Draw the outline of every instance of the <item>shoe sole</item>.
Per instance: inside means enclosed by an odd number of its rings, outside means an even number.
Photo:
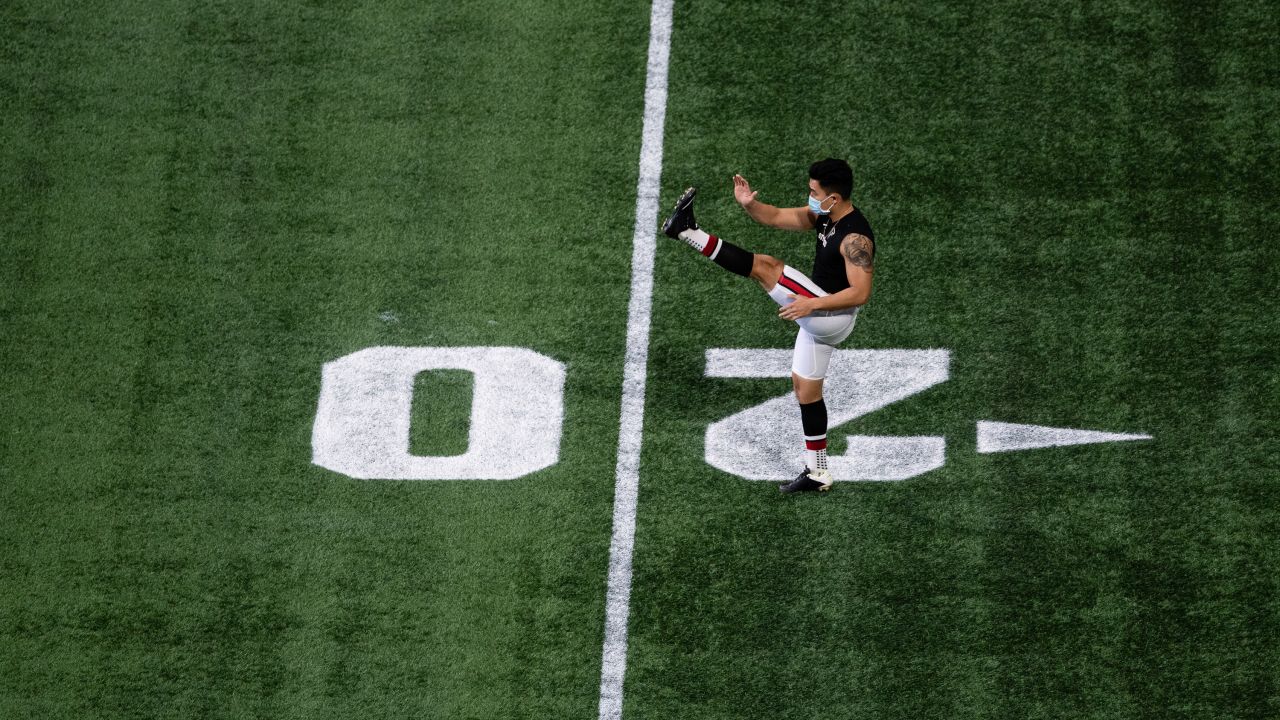
[[[829,492],[833,487],[834,483],[830,483],[828,484],[819,486],[819,487],[813,490],[806,490],[786,491],[780,487],[779,490],[782,494],[794,494],[802,492]]]
[[[669,237],[676,237],[670,235],[669,231],[672,223],[680,212],[692,203],[693,199],[696,194],[696,188],[692,187],[686,189],[677,202],[674,207],[671,215],[663,224],[661,231]]]

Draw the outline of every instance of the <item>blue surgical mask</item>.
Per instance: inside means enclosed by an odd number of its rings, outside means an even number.
[[[817,200],[816,198],[811,195],[808,198],[808,206],[810,211],[817,215],[828,215],[831,211],[822,209],[822,201]]]

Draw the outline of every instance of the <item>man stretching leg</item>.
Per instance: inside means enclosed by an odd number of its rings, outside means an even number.
[[[751,253],[699,228],[692,211],[696,188],[686,189],[662,229],[669,237],[680,239],[728,271],[755,280],[780,307],[779,317],[799,324],[792,365],[793,388],[800,407],[805,440],[806,466],[795,480],[780,487],[783,493],[830,490],[834,481],[828,467],[826,448],[827,414],[822,389],[834,347],[847,338],[852,331],[859,308],[870,298],[875,250],[874,234],[864,214],[852,205],[852,170],[845,161],[830,158],[813,163],[809,168],[808,203],[805,207],[780,208],[760,202],[747,181],[739,175],[733,176],[735,198],[753,220],[771,227],[796,231],[816,231],[814,269],[809,277],[773,256]]]

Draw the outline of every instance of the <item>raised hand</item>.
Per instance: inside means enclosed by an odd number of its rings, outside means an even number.
[[[756,200],[759,191],[753,192],[747,180],[740,175],[736,174],[733,176],[734,188],[734,195],[735,199],[741,206],[746,207]]]

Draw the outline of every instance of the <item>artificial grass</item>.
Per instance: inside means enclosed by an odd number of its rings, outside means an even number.
[[[4,192],[2,489],[4,564],[0,619],[0,715],[54,717],[584,717],[595,709],[612,491],[613,446],[619,403],[628,269],[609,249],[588,246],[633,209],[648,11],[533,3],[368,6],[225,3],[6,5],[4,27],[4,167]],[[569,365],[565,440],[557,467],[516,482],[358,482],[311,465],[311,433],[322,363],[373,345],[509,345],[532,348]],[[461,407],[436,413],[418,397],[419,428],[418,442],[452,454]]]
[[[1276,713],[1275,649],[1280,623],[1272,566],[1277,558],[1277,444],[1264,428],[1276,427],[1277,270],[1274,154],[1280,122],[1265,101],[1278,26],[1259,4],[878,4],[844,7],[678,5],[664,182],[669,198],[687,184],[701,185],[699,220],[708,231],[808,270],[813,238],[757,227],[732,203],[729,177],[741,171],[771,204],[802,205],[808,163],[832,154],[855,165],[855,199],[879,233],[875,290],[846,346],[862,348],[947,348],[952,357],[949,382],[833,431],[833,435],[946,435],[947,466],[904,483],[839,485],[831,497],[782,499],[771,486],[725,476],[700,463],[705,425],[789,389],[787,381],[701,378],[706,347],[789,347],[793,333],[758,290],[672,243],[659,256],[650,408],[638,536],[629,711],[636,716],[824,718],[1268,717]],[[974,422],[982,419],[1151,433],[1151,442],[977,455]]]
[[[245,3],[7,4],[0,12],[0,319],[0,543],[0,715],[54,717],[594,717],[596,709],[648,21],[647,5],[469,1],[455,4]],[[754,227],[731,201],[729,176],[742,171],[770,203],[801,205],[808,162],[832,154],[854,163],[857,201],[879,233],[875,291],[847,347],[949,349],[951,380],[837,429],[834,435],[946,435],[947,466],[904,483],[841,483],[829,497],[791,497],[705,466],[701,439],[708,423],[787,390],[787,381],[705,379],[707,347],[789,348],[793,335],[758,289],[659,237],[625,712],[628,718],[1267,717],[1277,714],[1276,492],[1277,198],[1277,20],[1265,4],[803,4],[676,3],[662,201],[696,183],[704,228],[807,270],[813,238]],[[568,366],[560,464],[513,481],[358,482],[311,465],[310,435],[322,363],[371,345],[527,346]],[[1151,433],[1152,442],[977,455],[973,424],[980,419]],[[468,379],[448,371],[418,377],[411,441],[416,452],[458,453],[466,431]]]

